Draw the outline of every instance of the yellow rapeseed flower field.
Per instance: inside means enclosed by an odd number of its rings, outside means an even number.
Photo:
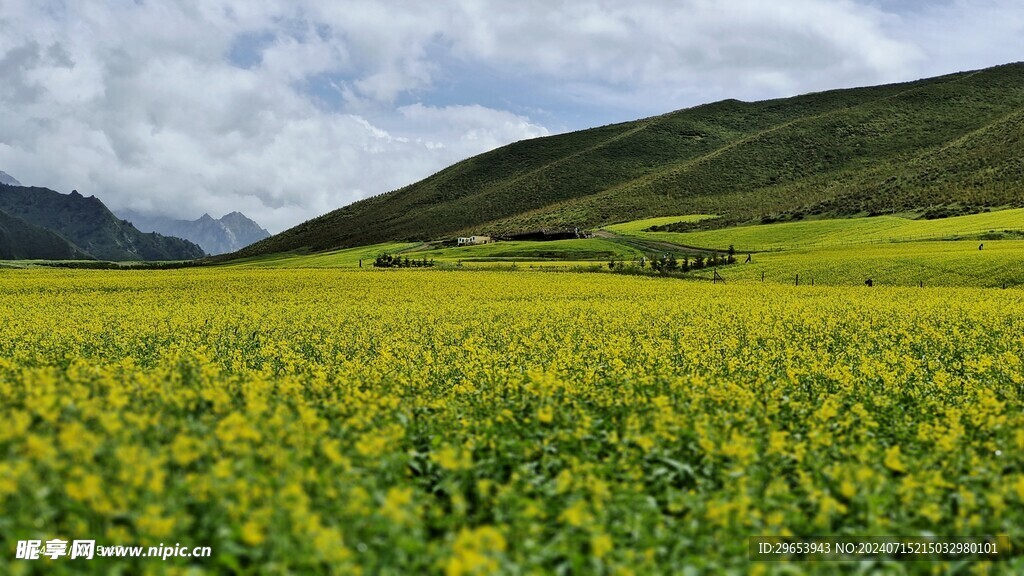
[[[174,271],[0,271],[0,573],[187,572],[411,574],[656,573],[1016,573],[1024,563],[867,565],[751,563],[746,555],[748,535],[1007,535],[1024,543],[1024,293],[1018,290],[717,285],[659,278],[544,272],[211,269]],[[210,559],[39,560],[34,564],[13,559],[16,540],[88,538],[122,545],[211,545]]]

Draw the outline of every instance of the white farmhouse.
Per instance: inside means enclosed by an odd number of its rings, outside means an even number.
[[[457,237],[457,245],[459,246],[474,245],[487,244],[493,241],[491,237],[487,236],[472,236],[468,237]]]

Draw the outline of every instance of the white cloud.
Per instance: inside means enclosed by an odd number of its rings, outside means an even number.
[[[15,1],[0,11],[0,74],[0,103],[6,111],[0,122],[0,164],[28,183],[98,195],[114,208],[126,207],[190,218],[239,209],[275,231],[364,197],[406,185],[462,158],[513,141],[547,134],[547,130],[523,117],[482,107],[402,108],[377,103],[428,80],[415,58],[402,60],[394,45],[381,54],[361,54],[359,92],[380,119],[403,118],[393,135],[361,116],[319,105],[318,98],[302,90],[302,82],[320,73],[354,71],[347,45],[285,7],[267,3],[260,12],[249,2],[177,9],[163,2],[130,7],[78,2],[61,8]],[[269,31],[276,37],[260,49],[258,65],[247,68],[231,65],[226,56],[239,35]]]
[[[938,75],[958,71],[977,69],[999,64],[1024,60],[1024,4],[1010,0],[951,0],[935,5],[930,9],[908,15],[903,21],[900,30],[892,26],[891,33],[902,35],[920,47],[925,55],[918,68],[922,76]]]
[[[539,100],[622,120],[728,97],[756,99],[829,88],[896,81],[1002,62],[1020,54],[1024,11],[1008,1],[959,0],[907,10],[889,1],[795,0],[768,3],[755,0],[638,0],[627,3],[606,0],[491,2],[480,0],[409,2],[402,0],[353,0],[333,2],[270,0],[217,0],[166,2],[0,0],[0,167],[24,182],[100,195],[110,206],[158,211],[181,218],[240,210],[275,231],[356,200],[410,183],[460,159],[517,140],[549,133],[537,120],[507,110],[531,110]],[[459,75],[481,68],[509,81],[501,95],[445,90],[450,80],[458,87],[478,85]],[[232,61],[241,52],[248,61]]]
[[[921,56],[920,49],[887,33],[884,27],[891,17],[878,10],[847,1],[793,0],[785,2],[692,0],[670,3],[653,0],[626,3],[604,0],[579,3],[555,3],[560,9],[547,10],[543,19],[530,16],[543,10],[537,2],[504,3],[501,15],[490,19],[456,44],[455,49],[466,58],[479,53],[506,66],[519,67],[567,82],[575,89],[579,102],[596,101],[621,108],[660,111],[720,98],[753,98],[904,78]]]

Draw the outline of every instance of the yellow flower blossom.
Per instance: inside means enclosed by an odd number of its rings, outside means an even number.
[[[671,573],[695,550],[716,550],[715,570],[738,573],[759,569],[748,562],[746,537],[753,534],[987,534],[1024,523],[1024,478],[1016,467],[1024,447],[1024,407],[1016,393],[1024,383],[1021,290],[914,288],[802,287],[736,282],[725,285],[623,276],[516,271],[269,269],[248,265],[153,271],[0,270],[0,452],[0,508],[11,538],[103,538],[111,544],[140,545],[204,534],[227,563],[167,565],[169,570],[231,566],[233,554],[242,568],[290,573],[547,573],[562,570],[647,574]],[[112,562],[112,571],[137,573],[138,564]],[[0,559],[0,574],[18,567],[12,556]]]
[[[906,467],[902,460],[901,449],[899,445],[888,448],[885,454],[884,465],[891,470],[895,472],[906,472]]]

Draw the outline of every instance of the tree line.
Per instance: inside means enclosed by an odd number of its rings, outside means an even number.
[[[678,258],[673,254],[665,254],[661,257],[648,260],[646,256],[634,261],[634,267],[640,270],[646,270],[648,265],[652,271],[659,273],[682,273],[736,263],[736,252],[734,247],[730,245],[727,254],[713,254],[707,257],[699,256]],[[612,259],[607,263],[610,270],[622,270],[626,267],[623,261]]]
[[[411,259],[408,257],[403,257],[387,253],[383,253],[375,259],[373,266],[379,268],[420,268],[433,267],[434,263],[433,259],[428,260],[425,256],[421,259]]]

